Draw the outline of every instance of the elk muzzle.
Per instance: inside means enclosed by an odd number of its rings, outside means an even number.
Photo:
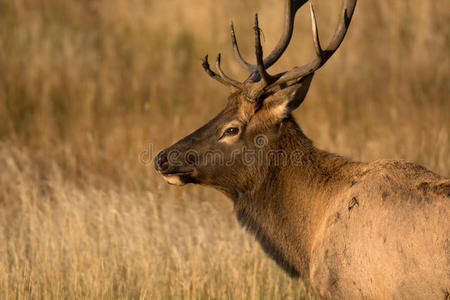
[[[183,160],[184,156],[180,154],[178,150],[165,149],[158,153],[158,154],[154,159],[154,166],[156,171],[159,172],[168,183],[174,185],[182,185],[194,182],[193,176],[196,172],[195,171],[193,158],[189,156],[184,159]]]

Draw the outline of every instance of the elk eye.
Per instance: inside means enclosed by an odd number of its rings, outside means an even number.
[[[227,128],[223,134],[223,136],[234,136],[238,134],[239,132],[239,128],[235,127],[229,127],[231,128]]]

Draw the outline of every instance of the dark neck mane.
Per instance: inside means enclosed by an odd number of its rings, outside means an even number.
[[[275,165],[267,167],[258,183],[254,184],[254,189],[240,192],[233,199],[238,220],[249,232],[253,233],[266,253],[270,256],[292,277],[308,277],[311,241],[311,236],[321,218],[322,207],[331,198],[333,191],[345,177],[344,167],[351,164],[347,159],[316,149],[311,142],[303,133],[294,120],[290,118],[283,122],[280,128],[280,137],[278,146],[287,152],[298,151],[302,154],[296,163],[284,166]],[[332,194],[325,197],[327,191]],[[317,197],[319,190],[322,197]]]

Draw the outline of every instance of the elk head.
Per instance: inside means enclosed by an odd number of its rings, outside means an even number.
[[[209,76],[230,88],[232,92],[224,109],[214,118],[202,127],[170,147],[160,152],[155,159],[155,167],[170,184],[182,185],[188,183],[199,183],[215,187],[229,194],[249,189],[270,167],[274,160],[258,159],[260,154],[266,155],[272,150],[283,149],[291,153],[285,153],[288,157],[294,150],[287,147],[286,140],[281,129],[286,122],[295,123],[290,113],[303,102],[309,88],[314,72],[322,66],[338,48],[345,36],[356,4],[356,0],[343,0],[342,6],[336,31],[327,47],[323,49],[320,44],[314,11],[311,4],[312,30],[316,56],[308,63],[276,75],[270,75],[267,71],[283,54],[291,40],[296,12],[308,0],[286,0],[284,27],[282,35],[274,50],[264,59],[257,14],[254,23],[256,65],[250,64],[242,58],[238,46],[233,25],[231,25],[231,35],[234,52],[237,59],[250,73],[249,77],[243,82],[236,81],[225,74],[221,67],[221,55],[217,55],[216,66],[217,73],[210,69],[207,55],[203,61],[203,67]],[[311,142],[304,137],[305,148]]]

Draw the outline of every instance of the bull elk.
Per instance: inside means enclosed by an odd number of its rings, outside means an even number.
[[[216,71],[211,70],[207,55],[202,64],[208,75],[232,89],[227,105],[216,117],[202,127],[170,147],[160,152],[155,159],[155,168],[168,183],[178,185],[193,183],[214,187],[227,195],[233,202],[238,221],[255,236],[266,253],[292,277],[307,278],[320,298],[350,299],[448,299],[450,290],[450,180],[413,163],[396,160],[381,160],[369,163],[352,161],[346,158],[317,149],[301,130],[291,114],[304,100],[314,74],[336,51],[346,35],[357,0],[343,0],[336,30],[327,47],[321,48],[314,11],[310,5],[315,56],[309,63],[276,75],[269,74],[267,70],[280,58],[291,40],[296,13],[308,0],[286,0],[283,33],[273,51],[264,59],[257,14],[254,25],[256,64],[250,64],[240,54],[233,25],[231,29],[232,44],[237,61],[251,73],[246,81],[240,82],[226,75],[221,67],[221,55],[217,56]]]

